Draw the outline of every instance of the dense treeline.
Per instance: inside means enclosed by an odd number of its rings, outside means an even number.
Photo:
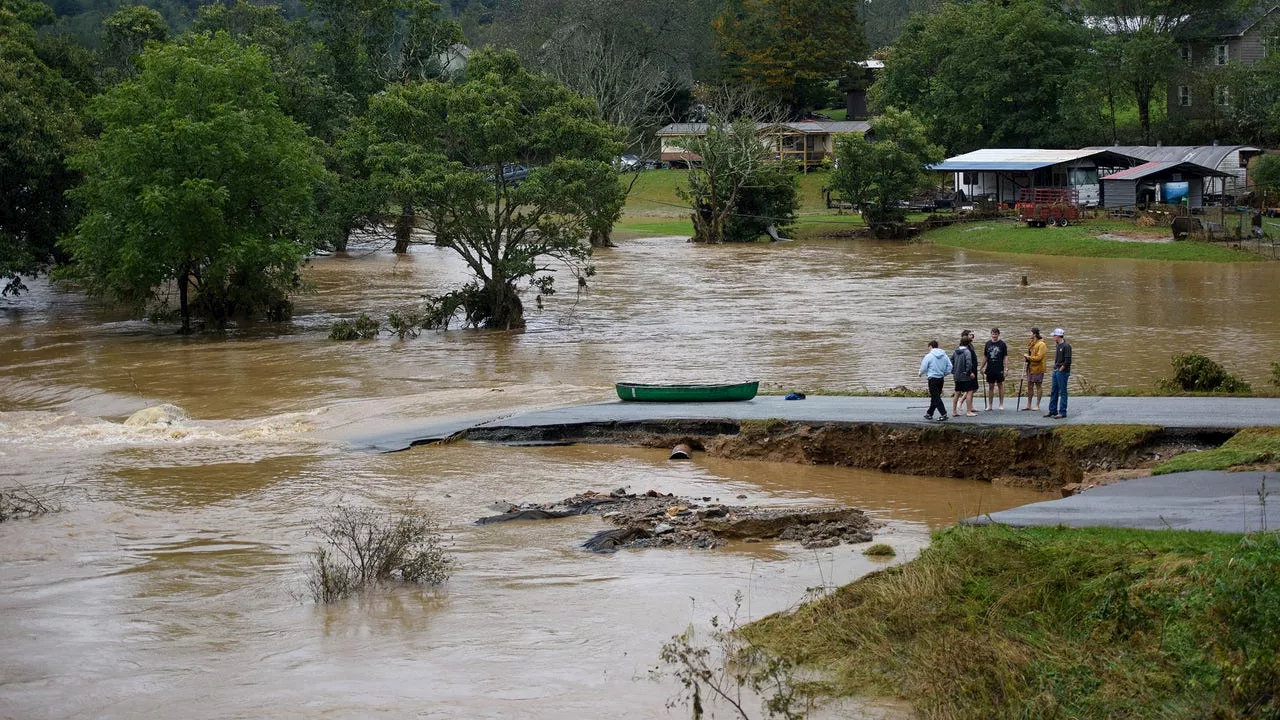
[[[1252,65],[1235,63],[1198,79],[1226,98],[1207,121],[1175,123],[1160,113],[1168,88],[1187,73],[1177,61],[1183,33],[1245,17],[1263,7],[1255,0],[690,0],[290,0],[277,4],[256,1],[0,0],[0,291],[21,292],[22,279],[60,265],[63,279],[143,312],[219,325],[236,318],[285,318],[303,259],[315,248],[343,249],[352,233],[385,234],[397,253],[407,250],[417,220],[428,219],[440,245],[455,249],[475,271],[475,281],[400,324],[407,333],[461,313],[470,325],[520,326],[519,284],[553,293],[546,257],[558,258],[581,283],[591,275],[590,247],[606,245],[624,195],[603,179],[620,153],[656,156],[655,129],[669,122],[704,118],[725,122],[724,147],[742,147],[748,162],[728,162],[723,186],[713,163],[693,179],[689,196],[708,239],[786,225],[795,189],[728,129],[736,120],[787,120],[843,104],[844,92],[869,88],[873,109],[911,131],[845,152],[891,155],[911,147],[912,168],[927,156],[988,146],[1076,146],[1117,142],[1273,142],[1280,138],[1280,52]],[[893,198],[865,192],[865,208],[893,208]],[[885,67],[871,78],[863,61],[874,54]],[[851,192],[871,179],[845,178]]]

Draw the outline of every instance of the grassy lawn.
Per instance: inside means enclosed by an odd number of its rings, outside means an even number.
[[[943,246],[985,251],[1024,254],[1179,261],[1232,262],[1261,260],[1259,256],[1220,245],[1195,241],[1161,242],[1146,241],[1158,237],[1169,238],[1167,231],[1138,227],[1129,222],[1108,220],[1087,221],[1064,228],[1034,228],[1008,220],[990,220],[959,224],[926,232],[921,239]],[[1137,241],[1098,238],[1104,234],[1115,234],[1133,238]]]
[[[1225,470],[1237,467],[1273,463],[1280,459],[1280,428],[1260,427],[1243,429],[1217,449],[1178,455],[1154,468],[1153,474],[1160,474],[1196,470]]]
[[[819,696],[896,696],[910,701],[921,718],[998,718],[1275,717],[1280,710],[1280,541],[1280,534],[1248,536],[1191,532],[986,526],[953,528],[935,534],[933,544],[914,561],[873,574],[789,613],[773,615],[744,628],[747,640],[801,666],[810,680],[803,688]]]
[[[669,235],[691,236],[693,232],[689,206],[680,199],[676,188],[685,186],[687,170],[652,170],[639,173],[628,197],[623,216],[614,227],[615,233],[622,237]],[[830,175],[824,171],[812,171],[798,176],[798,222],[789,235],[798,238],[811,238],[829,236],[839,236],[851,228],[864,226],[857,212],[828,210],[821,192]],[[630,181],[631,176],[623,176],[624,181]]]

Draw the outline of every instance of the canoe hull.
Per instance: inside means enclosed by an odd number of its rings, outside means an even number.
[[[629,383],[616,383],[617,395],[621,400],[647,402],[718,402],[750,400],[756,396],[759,383],[755,382],[709,385],[652,385]]]

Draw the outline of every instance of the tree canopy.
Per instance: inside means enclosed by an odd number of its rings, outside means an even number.
[[[861,74],[856,62],[866,60],[867,50],[857,4],[840,0],[729,0],[728,6],[714,22],[728,64],[744,80],[761,84],[771,90],[795,112],[826,106],[830,99],[830,83]]]
[[[962,152],[982,147],[1068,146],[1092,132],[1099,124],[1099,106],[1083,70],[1091,36],[1085,27],[1071,19],[1056,6],[1041,0],[977,0],[973,2],[945,4],[934,13],[915,16],[889,52],[883,74],[871,91],[878,106],[909,109],[930,128],[932,135],[951,152]]]
[[[314,144],[303,128],[280,111],[270,80],[267,57],[255,49],[239,47],[226,33],[195,35],[182,44],[152,45],[140,56],[138,74],[92,101],[91,114],[103,126],[102,135],[73,157],[73,166],[84,172],[84,182],[71,194],[84,205],[85,215],[65,244],[76,262],[69,273],[92,292],[142,308],[153,302],[168,305],[170,288],[176,285],[184,331],[189,330],[192,314],[217,322],[236,316],[280,316],[288,311],[288,293],[298,286],[297,269],[313,246],[309,236],[315,189],[325,173]],[[188,303],[189,290],[196,291],[195,303]]]
[[[85,99],[79,89],[41,56],[43,49],[34,27],[53,20],[46,6],[26,0],[0,0],[0,296],[23,290],[22,278],[45,270],[56,257],[56,238],[72,223],[73,215],[62,194],[75,183],[75,175],[66,165],[66,155],[80,134],[80,113]]]
[[[793,223],[798,202],[794,167],[790,163],[777,161],[770,145],[761,141],[756,119],[746,116],[727,124],[714,116],[709,118],[706,134],[685,140],[686,149],[702,159],[687,175],[687,187],[679,189],[681,195],[693,208],[694,242],[753,242],[764,235],[769,225],[782,230]]]
[[[922,123],[908,112],[890,108],[872,122],[873,140],[857,135],[839,137],[836,145],[837,169],[832,173],[830,186],[860,212],[868,225],[905,221],[905,212],[900,203],[908,200],[926,184],[928,176],[927,166],[943,159],[942,148],[931,142]]]
[[[398,85],[373,98],[363,126],[372,183],[388,198],[409,203],[435,234],[437,244],[459,253],[474,274],[475,282],[440,300],[432,314],[439,325],[447,323],[454,310],[461,308],[472,325],[509,329],[525,325],[518,284],[528,279],[543,295],[551,292],[556,261],[582,279],[590,274],[588,234],[601,216],[613,217],[624,202],[622,187],[610,163],[620,150],[616,130],[600,119],[595,106],[551,78],[527,73],[513,52],[479,52],[472,56],[464,83],[421,82]]]

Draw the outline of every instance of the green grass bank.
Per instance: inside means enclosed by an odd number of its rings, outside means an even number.
[[[1195,241],[1171,241],[1170,230],[1163,228],[1144,228],[1127,221],[1105,220],[1086,221],[1063,228],[1032,228],[1008,218],[955,224],[923,233],[922,240],[942,246],[992,252],[1020,254],[1175,261],[1226,262],[1245,262],[1262,260],[1260,256],[1221,244]]]
[[[1280,718],[1280,535],[1244,536],[1174,531],[984,527],[954,527],[935,534],[933,544],[914,561],[875,573],[788,613],[770,616],[746,627],[742,633],[753,644],[816,672],[803,689],[819,697],[892,696],[909,700],[922,718]]]

